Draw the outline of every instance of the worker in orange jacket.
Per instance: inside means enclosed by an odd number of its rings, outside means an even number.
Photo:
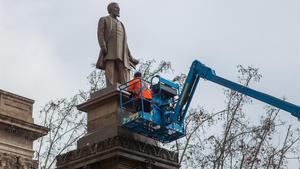
[[[138,98],[137,102],[138,104],[137,112],[138,111],[140,111],[142,103],[143,103],[145,113],[146,112],[151,112],[151,108],[152,92],[150,88],[149,87],[148,83],[143,80],[142,80],[140,72],[136,72],[134,75],[134,79],[128,82],[128,90],[133,96]]]

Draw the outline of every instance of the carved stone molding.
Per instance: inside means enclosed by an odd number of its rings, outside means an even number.
[[[14,155],[5,153],[0,153],[0,168],[3,169],[38,169],[38,163],[36,161],[29,159]]]
[[[83,148],[68,152],[68,153],[58,156],[57,157],[57,165],[61,165],[82,158],[94,155],[113,148],[118,147],[142,153],[151,156],[169,161],[177,163],[178,161],[178,153],[171,151],[152,145],[148,144],[138,141],[124,137],[117,136],[107,140],[99,142],[99,143],[83,147]],[[150,159],[148,163],[152,162]]]
[[[34,123],[29,123],[25,121],[17,119],[13,117],[8,116],[1,114],[0,115],[0,121],[1,129],[6,131],[6,132],[10,133],[23,137],[27,139],[34,140],[38,138],[47,134],[48,130],[47,128],[38,125],[32,124]]]

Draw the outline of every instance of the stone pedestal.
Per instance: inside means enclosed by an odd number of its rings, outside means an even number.
[[[88,118],[87,134],[77,142],[77,150],[72,151],[57,157],[57,169],[148,169],[179,169],[178,158],[178,154],[159,147],[155,145],[155,141],[149,138],[136,134],[124,129],[120,125],[120,97],[118,87],[117,85],[112,86],[96,92],[91,95],[91,99],[82,104],[78,105],[78,109],[87,113]],[[128,95],[124,94],[124,99],[127,99]]]
[[[47,135],[48,129],[34,124],[32,116],[32,109],[34,101],[30,99],[20,96],[1,90],[0,91],[0,168],[9,168],[11,169],[24,167],[25,168],[37,168],[37,163],[32,160],[34,151],[32,150],[33,146],[33,141],[42,136]]]
[[[131,132],[127,130],[120,127],[120,97],[118,87],[118,85],[115,85],[96,92],[91,95],[91,99],[84,103],[77,106],[78,109],[87,113],[87,120],[88,118],[87,127],[87,135],[80,139],[77,144],[79,148],[89,145],[117,136],[122,136],[130,138],[144,142],[150,144],[155,144],[154,140]],[[128,98],[125,92],[123,100]]]

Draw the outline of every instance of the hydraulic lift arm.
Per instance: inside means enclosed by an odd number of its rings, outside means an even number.
[[[120,108],[122,116],[121,121],[122,127],[151,138],[166,143],[176,140],[182,137],[186,134],[184,120],[194,93],[200,78],[202,78],[218,84],[256,99],[289,112],[294,116],[300,119],[300,107],[285,101],[236,83],[215,75],[215,71],[196,60],[192,64],[181,93],[179,93],[179,86],[175,83],[159,76],[154,76],[151,81],[152,100],[148,100],[141,98],[142,102],[137,102],[137,98],[124,97],[122,93],[126,93],[128,87],[127,83],[120,86]],[[144,103],[151,103],[152,111],[145,111],[143,107],[146,105]],[[139,105],[142,109],[137,109],[135,105]],[[155,82],[155,78],[159,78],[157,82]],[[127,112],[133,112],[137,111],[133,114]]]
[[[174,119],[180,124],[182,124],[184,120],[186,114],[196,88],[200,78],[202,78],[218,84],[251,97],[271,105],[291,113],[294,117],[300,118],[300,107],[291,103],[285,101],[266,94],[241,85],[223,78],[216,75],[215,71],[196,60],[192,64],[184,85],[184,86],[174,110]]]

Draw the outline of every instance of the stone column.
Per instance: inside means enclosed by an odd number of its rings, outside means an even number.
[[[8,92],[0,90],[0,168],[9,169],[17,169],[21,168],[27,169],[38,168],[36,161],[32,160],[34,151],[32,150],[33,146],[33,141],[47,134],[48,130],[47,128],[37,125],[33,123],[32,113],[32,109],[34,101],[30,99]]]
[[[88,101],[77,106],[78,109],[87,113],[88,120],[87,127],[87,134],[77,142],[77,149],[57,157],[57,169],[135,169],[179,169],[178,158],[178,154],[159,147],[155,145],[155,141],[151,139],[131,132],[125,129],[120,126],[120,97],[118,87],[118,85],[114,85],[94,93],[93,93]]]

